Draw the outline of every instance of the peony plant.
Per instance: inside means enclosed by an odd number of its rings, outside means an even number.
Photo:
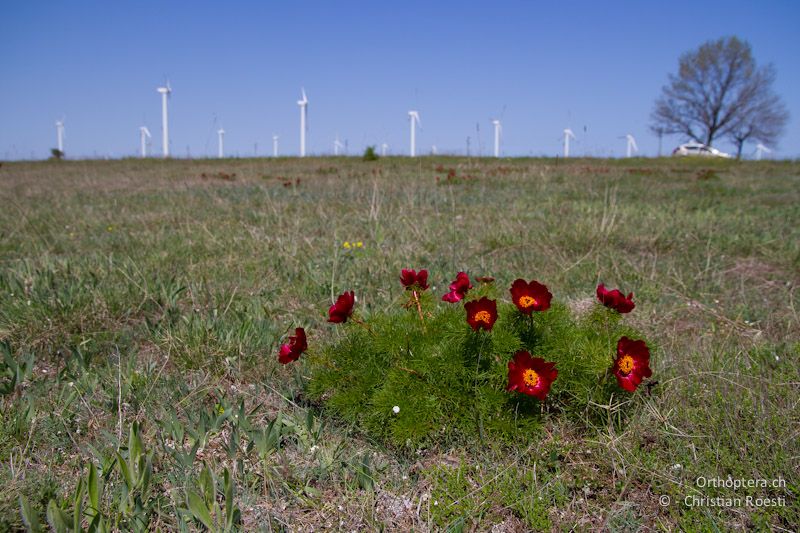
[[[543,417],[560,414],[611,418],[610,413],[619,414],[646,378],[651,378],[650,350],[644,338],[622,319],[634,309],[633,296],[601,284],[596,288],[597,302],[589,312],[579,315],[553,297],[546,285],[536,280],[515,279],[508,290],[508,301],[491,277],[481,278],[477,288],[465,272],[459,272],[439,300],[431,295],[428,270],[402,269],[399,278],[406,300],[396,308],[376,313],[363,320],[354,316],[357,300],[353,290],[342,293],[328,311],[328,321],[341,330],[330,343],[309,350],[304,329],[298,328],[279,349],[278,360],[284,365],[301,360],[308,372],[307,393],[335,414],[362,427],[366,431],[399,447],[478,436],[517,439],[536,430]]]

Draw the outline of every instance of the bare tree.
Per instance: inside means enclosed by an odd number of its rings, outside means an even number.
[[[698,49],[685,53],[680,57],[678,73],[669,75],[669,84],[663,87],[661,96],[657,100],[651,116],[651,130],[668,134],[680,134],[710,146],[716,138],[728,136],[737,144],[740,154],[742,145],[748,140],[758,140],[764,142],[774,142],[781,134],[788,118],[788,113],[778,97],[773,94],[771,86],[775,78],[774,68],[770,65],[758,68],[753,58],[750,44],[735,37],[730,37],[704,43]]]

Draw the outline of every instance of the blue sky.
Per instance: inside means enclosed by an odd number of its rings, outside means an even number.
[[[5,2],[0,9],[3,27],[0,37],[0,159],[43,158],[56,143],[55,120],[66,117],[66,151],[69,157],[119,157],[138,153],[140,125],[147,125],[153,134],[153,151],[160,153],[160,98],[155,89],[168,77],[174,90],[170,104],[170,134],[172,155],[215,156],[219,125],[226,129],[226,153],[243,156],[271,153],[273,132],[280,136],[280,153],[287,155],[299,152],[299,111],[296,103],[304,86],[309,96],[309,153],[332,153],[335,135],[348,142],[350,154],[360,153],[367,144],[389,143],[391,153],[408,154],[408,109],[419,109],[422,125],[417,137],[419,152],[464,152],[470,136],[472,152],[491,152],[491,118],[503,120],[503,155],[555,155],[561,152],[561,130],[570,126],[578,137],[570,149],[574,155],[617,156],[624,154],[626,132],[636,136],[642,155],[656,155],[659,141],[647,129],[652,105],[669,73],[676,70],[679,55],[709,39],[735,34],[751,42],[758,64],[772,62],[779,73],[775,87],[792,116],[775,156],[800,158],[800,2],[532,2],[315,2]],[[665,152],[682,139],[664,139]]]

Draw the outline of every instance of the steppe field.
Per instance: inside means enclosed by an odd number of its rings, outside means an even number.
[[[384,531],[796,531],[800,525],[800,162],[748,162],[677,159],[476,159],[439,157],[362,159],[361,158],[2,162],[0,176],[0,531],[105,527],[118,530]],[[401,268],[427,268],[437,301],[458,270],[507,288],[516,277],[539,280],[577,312],[591,305],[598,282],[635,293],[636,309],[627,319],[651,341],[653,378],[631,395],[623,410],[604,417],[543,414],[541,430],[512,442],[460,440],[420,447],[394,447],[338,417],[306,394],[306,362],[278,365],[277,351],[294,327],[305,326],[311,347],[330,343],[341,331],[326,320],[332,297],[354,289],[362,316],[381,312],[404,293],[398,279]],[[727,486],[727,480],[765,480],[767,485]]]

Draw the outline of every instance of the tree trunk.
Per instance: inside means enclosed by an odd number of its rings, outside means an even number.
[[[738,160],[742,158],[742,148],[744,145],[744,141],[746,141],[748,137],[739,138],[741,137],[736,137],[735,136],[734,141],[736,144],[736,159]]]

